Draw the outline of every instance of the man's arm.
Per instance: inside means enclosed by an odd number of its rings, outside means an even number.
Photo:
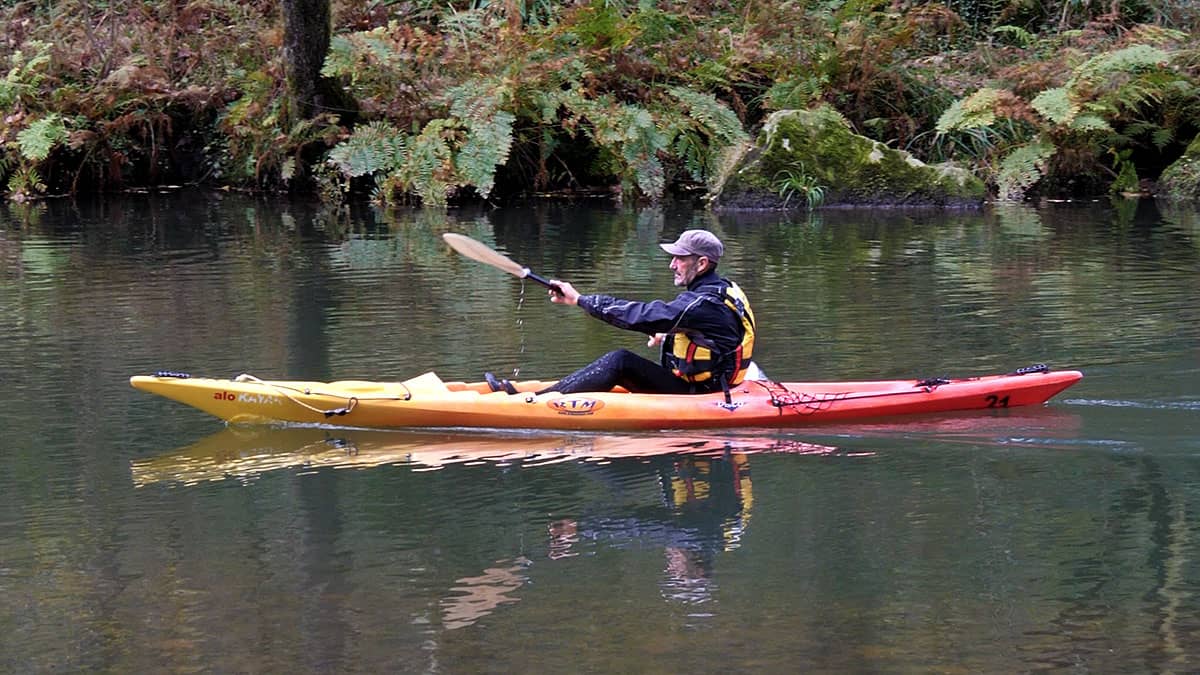
[[[656,300],[649,302],[632,301],[601,294],[581,294],[568,282],[552,280],[560,289],[561,293],[550,292],[550,300],[558,304],[577,305],[594,317],[619,328],[643,333],[652,336],[659,333],[668,333],[682,325],[683,316],[705,300],[701,295],[690,291],[685,291],[671,301]],[[654,346],[662,340],[652,338],[649,346]]]

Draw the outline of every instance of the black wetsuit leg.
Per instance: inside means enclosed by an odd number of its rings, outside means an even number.
[[[662,366],[626,349],[619,349],[606,354],[586,366],[563,378],[557,383],[537,393],[557,392],[562,393],[601,392],[608,391],[619,385],[635,393],[664,393],[679,394],[696,393],[693,385],[679,378]]]

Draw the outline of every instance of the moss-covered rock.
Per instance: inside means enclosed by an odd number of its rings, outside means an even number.
[[[710,203],[716,209],[762,209],[804,207],[810,200],[824,206],[904,206],[979,207],[987,195],[983,182],[964,170],[947,165],[926,165],[908,154],[852,132],[844,118],[832,108],[823,107],[815,110],[792,110],[776,112],[767,119],[753,146],[745,148],[733,158],[710,192]]]
[[[1200,136],[1197,136],[1191,143],[1182,157],[1170,165],[1161,175],[1158,182],[1158,195],[1167,199],[1182,200],[1195,200],[1200,201]]]

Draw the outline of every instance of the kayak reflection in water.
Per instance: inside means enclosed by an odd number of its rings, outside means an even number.
[[[592,316],[623,329],[640,332],[650,336],[647,347],[661,346],[661,362],[655,363],[626,349],[613,350],[539,393],[606,392],[619,385],[632,392],[682,394],[724,391],[746,379],[751,363],[756,323],[748,299],[736,284],[717,275],[716,268],[725,248],[719,238],[706,230],[687,230],[673,243],[659,244],[670,256],[675,285],[687,288],[671,301],[638,302],[601,294],[581,295],[569,282],[554,280],[549,299],[558,304],[577,305]]]

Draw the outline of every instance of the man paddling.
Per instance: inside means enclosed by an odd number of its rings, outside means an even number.
[[[750,367],[755,334],[755,319],[748,299],[736,284],[717,275],[716,268],[725,248],[719,238],[706,230],[687,230],[673,243],[659,245],[672,256],[670,264],[675,285],[686,289],[671,301],[636,302],[605,295],[581,295],[569,282],[554,280],[549,299],[558,304],[577,305],[591,315],[617,327],[650,335],[648,347],[662,346],[661,363],[655,363],[624,348],[610,352],[540,392],[576,393],[609,391],[617,384],[632,392],[684,394],[720,391],[741,383]]]

